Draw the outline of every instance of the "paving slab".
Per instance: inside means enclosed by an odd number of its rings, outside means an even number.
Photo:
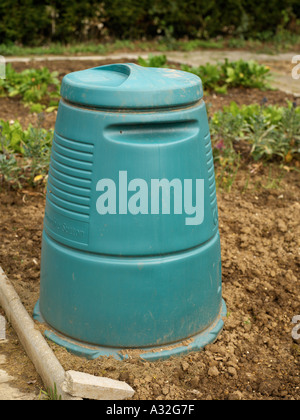
[[[36,400],[38,399],[36,395],[32,393],[25,393],[19,390],[16,385],[16,379],[8,374],[5,370],[6,357],[0,353],[0,401],[23,400]]]
[[[74,371],[66,371],[65,381],[62,387],[63,387],[64,391],[75,397],[93,400],[123,400],[132,397],[135,392],[129,385],[124,382],[104,377],[98,377],[85,373]]]

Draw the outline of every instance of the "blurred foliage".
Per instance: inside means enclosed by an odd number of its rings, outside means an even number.
[[[76,41],[99,40],[104,41],[110,38],[125,39],[149,39],[161,36],[167,46],[171,46],[175,39],[185,38],[202,40],[220,36],[234,36],[242,39],[252,37],[263,41],[271,40],[275,35],[280,38],[286,37],[286,30],[296,33],[299,29],[300,8],[298,0],[282,0],[279,4],[278,0],[201,0],[197,1],[191,0],[117,0],[79,0],[75,1],[67,0],[60,2],[53,0],[40,1],[36,0],[1,0],[0,7],[0,44],[4,44],[17,42],[26,45],[41,45],[46,42],[56,41],[67,43]]]
[[[57,72],[50,72],[48,68],[44,67],[40,69],[27,69],[21,72],[20,73],[14,70],[10,63],[6,68],[6,79],[0,79],[0,96],[20,97],[25,105],[30,107],[31,112],[35,112],[38,113],[46,109],[48,113],[51,112],[56,109],[57,109],[60,96],[60,83]]]
[[[228,87],[236,87],[257,88],[263,90],[269,89],[268,80],[270,77],[270,68],[253,60],[248,61],[240,60],[231,63],[227,58],[222,62],[215,64],[205,63],[207,64],[196,67],[192,67],[188,65],[181,65],[181,70],[195,74],[200,77],[205,89],[215,91],[219,93],[226,93]],[[138,57],[138,64],[147,67],[169,67],[166,55],[151,55],[147,58]]]

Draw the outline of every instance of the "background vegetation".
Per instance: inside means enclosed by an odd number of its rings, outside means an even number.
[[[158,37],[163,37],[167,40],[186,38],[191,39],[206,39],[227,36],[245,39],[253,38],[261,40],[270,40],[275,36],[280,37],[285,36],[287,31],[292,34],[299,31],[300,8],[298,0],[222,0],[118,0],[111,1],[107,0],[67,0],[60,2],[53,0],[40,1],[36,0],[1,0],[0,7],[0,44],[17,43],[25,45],[41,45],[46,42],[60,42],[65,43],[86,41],[90,40],[125,39],[152,39]]]
[[[276,162],[283,166],[299,158],[300,148],[300,108],[297,108],[295,103],[288,103],[286,107],[281,107],[264,103],[240,107],[233,101],[230,106],[216,113],[209,119],[214,159],[216,164],[216,182],[218,187],[230,190],[242,162],[260,162],[265,163]],[[50,160],[53,130],[46,130],[40,127],[35,128],[31,126],[24,130],[18,121],[9,122],[0,120],[0,192],[2,187],[20,189],[26,186],[40,186],[46,183]],[[42,112],[39,117],[41,123],[44,116]]]

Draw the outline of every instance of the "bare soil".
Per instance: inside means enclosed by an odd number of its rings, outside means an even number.
[[[231,192],[217,191],[218,199],[222,253],[223,279],[223,294],[228,310],[223,331],[217,342],[209,346],[202,352],[193,353],[183,357],[150,363],[142,361],[134,357],[122,362],[107,358],[90,361],[76,357],[54,344],[49,343],[65,370],[71,369],[125,381],[135,389],[134,399],[156,400],[219,399],[239,400],[266,399],[300,399],[300,347],[292,338],[292,318],[300,313],[300,297],[299,290],[300,258],[299,254],[300,238],[300,173],[289,168],[284,169],[275,164],[266,166],[247,162],[239,172]],[[40,253],[45,200],[44,194],[36,190],[7,191],[3,188],[0,194],[0,264],[13,284],[30,315],[39,296]],[[7,372],[18,379],[19,386],[28,392],[37,391],[43,385],[10,327],[8,344],[0,344],[0,351],[8,357]],[[206,95],[205,101],[212,104],[211,113],[234,100],[240,104],[259,103],[265,96],[270,103],[285,104],[285,100],[294,98],[278,91],[263,92],[255,90],[235,89],[224,95]],[[30,114],[17,99],[0,99],[0,119],[19,119],[24,126],[30,122],[35,124],[37,116]],[[98,65],[90,62],[48,62],[48,66],[60,72],[60,78],[68,72]],[[49,114],[44,123],[47,128],[54,128],[55,114]]]

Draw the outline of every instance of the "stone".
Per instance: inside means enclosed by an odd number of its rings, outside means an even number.
[[[230,367],[228,368],[228,372],[231,376],[235,377],[237,376],[237,372],[235,368],[234,367]]]
[[[187,371],[189,367],[189,365],[186,361],[182,361],[181,364],[181,368],[182,366],[183,371]]]
[[[286,233],[288,229],[287,226],[284,221],[280,220],[279,220],[277,224],[279,231],[283,233]]]
[[[129,398],[133,396],[135,392],[129,385],[123,382],[103,377],[98,377],[84,373],[75,371],[67,371],[65,375],[65,380],[61,388],[67,393],[75,397],[94,400],[121,400]]]
[[[208,375],[211,376],[218,376],[219,374],[219,372],[216,366],[212,367],[208,370]]]
[[[228,400],[233,400],[231,401],[239,400],[243,400],[243,395],[240,391],[236,391],[232,393],[231,393],[228,398]]]
[[[4,317],[0,315],[0,341],[5,340],[6,340],[6,321]]]

